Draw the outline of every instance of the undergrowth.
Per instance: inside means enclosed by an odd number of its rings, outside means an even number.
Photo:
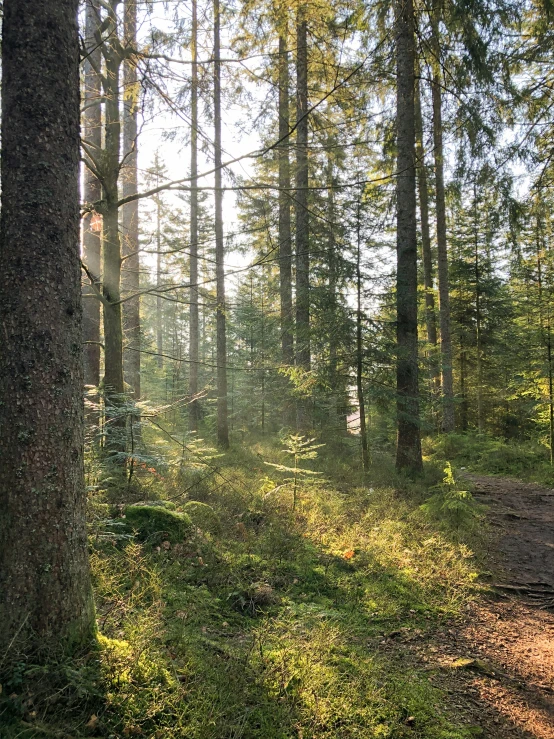
[[[453,462],[458,469],[493,475],[510,476],[547,485],[554,485],[554,469],[550,463],[550,456],[548,448],[534,441],[508,441],[477,433],[454,433],[426,439],[423,443],[424,453],[428,460],[441,464],[447,461]]]
[[[51,668],[47,681],[38,668],[23,662],[11,683],[4,683],[0,717],[2,739],[101,737],[112,739],[134,736],[156,739],[469,739],[472,729],[458,726],[443,695],[409,652],[386,648],[388,633],[424,633],[460,612],[476,588],[475,531],[439,521],[422,507],[438,471],[415,486],[395,476],[387,459],[375,463],[368,480],[362,485],[356,459],[347,454],[323,454],[307,463],[322,475],[304,478],[298,486],[294,511],[290,489],[280,484],[279,468],[288,462],[279,441],[255,441],[218,459],[205,471],[187,470],[145,479],[144,503],[172,498],[170,508],[189,515],[194,526],[181,542],[129,536],[129,526],[118,527],[118,505],[111,490],[109,503],[96,491],[90,503],[90,536],[99,632],[97,649],[81,658]],[[134,487],[133,503],[141,496]]]

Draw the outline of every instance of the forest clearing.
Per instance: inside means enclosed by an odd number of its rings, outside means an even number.
[[[545,0],[370,0],[3,0],[2,23],[0,273],[0,739],[473,739],[554,739],[554,446],[553,49],[554,7]]]

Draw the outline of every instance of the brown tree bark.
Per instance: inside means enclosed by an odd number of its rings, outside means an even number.
[[[216,299],[217,303],[216,314],[217,374],[217,439],[219,446],[225,449],[229,447],[228,418],[226,328],[225,276],[224,272],[224,248],[222,202],[223,198],[222,183],[221,107],[221,72],[220,49],[220,0],[214,0],[214,128],[215,200],[216,281]]]
[[[123,257],[122,288],[125,295],[134,295],[123,304],[123,325],[125,338],[130,350],[124,353],[124,376],[132,389],[134,401],[139,401],[141,396],[140,377],[140,350],[141,344],[140,299],[138,295],[140,283],[139,230],[139,201],[135,200],[125,204],[122,208],[122,253]],[[139,93],[136,58],[133,53],[137,44],[137,0],[125,0],[123,36],[126,55],[123,66],[124,95],[123,116],[123,147],[122,194],[123,198],[136,194],[138,190],[138,134],[137,119],[139,100]]]
[[[448,260],[444,174],[443,136],[442,113],[442,88],[440,62],[440,47],[437,10],[432,13],[432,29],[434,57],[432,88],[433,112],[433,130],[435,165],[436,211],[437,229],[440,339],[442,380],[443,410],[442,428],[446,432],[454,431],[455,423],[452,348],[449,291]]]
[[[413,0],[397,0],[395,5],[396,19],[397,115],[396,119],[397,137],[397,172],[396,185],[397,207],[397,278],[396,291],[397,313],[397,433],[396,468],[412,474],[422,471],[422,458],[420,434],[418,372],[417,299],[417,230],[416,207],[415,128],[415,36]]]
[[[2,329],[0,360],[0,450],[0,652],[6,661],[19,652],[52,654],[93,637],[94,613],[90,582],[85,521],[85,496],[83,470],[82,327],[79,240],[79,54],[76,0],[5,0],[3,6],[2,64],[2,201],[0,231],[0,310]]]
[[[85,12],[85,45],[87,56],[84,61],[83,128],[82,135],[86,146],[96,152],[100,152],[102,131],[101,84],[100,76],[97,72],[101,65],[101,53],[96,36],[100,25],[100,9],[97,0],[87,0]],[[83,292],[83,337],[85,342],[84,351],[84,377],[85,385],[99,386],[100,382],[100,304],[97,292],[86,280]],[[101,259],[101,232],[98,215],[91,210],[82,220],[83,260],[89,271],[97,281],[96,288],[100,289]],[[83,198],[85,203],[98,202],[101,198],[101,184],[95,175],[85,166]]]
[[[194,432],[198,431],[199,411],[199,403],[196,398],[199,388],[198,381],[199,359],[199,306],[198,277],[198,129],[198,31],[197,0],[192,0],[192,24],[191,47],[192,68],[191,73],[191,168],[190,221],[190,302],[189,325],[190,366],[189,381],[189,392],[191,399],[189,407],[189,429]]]

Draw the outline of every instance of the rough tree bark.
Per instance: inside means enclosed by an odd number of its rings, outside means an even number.
[[[215,231],[216,253],[216,297],[217,305],[216,312],[217,376],[217,438],[219,446],[225,449],[229,447],[227,381],[226,322],[225,284],[224,265],[224,248],[222,202],[223,197],[222,184],[221,106],[221,72],[220,49],[220,0],[214,0],[214,130],[215,198]]]
[[[2,452],[0,480],[0,652],[51,653],[88,639],[94,633],[94,613],[90,582],[85,522],[85,497],[83,472],[82,325],[79,242],[79,54],[76,0],[5,0],[3,6],[2,68],[2,200],[0,234],[0,309],[3,345],[0,354],[0,448]]]
[[[126,379],[132,389],[134,400],[139,401],[141,396],[140,377],[140,348],[141,344],[140,299],[138,295],[140,283],[139,230],[139,200],[133,200],[122,207],[122,252],[123,256],[122,287],[125,294],[137,296],[132,297],[123,304],[123,326],[129,350],[124,355],[124,368]],[[123,198],[136,194],[138,190],[138,142],[137,118],[139,99],[139,86],[134,52],[137,42],[137,0],[125,0],[123,37],[126,54],[123,67],[124,93],[123,122],[123,150],[124,164],[122,174],[122,194]]]
[[[99,31],[100,21],[100,10],[98,0],[87,0],[85,12],[85,45],[87,56],[84,61],[83,130],[83,140],[87,147],[95,152],[100,152],[102,135],[101,84],[100,77],[97,72],[101,64],[101,53],[96,36]],[[98,386],[100,382],[100,304],[96,290],[86,280],[83,292],[83,335],[85,343],[84,352],[84,381],[86,385]],[[100,226],[97,214],[91,211],[82,219],[83,241],[83,260],[89,271],[97,281],[96,288],[100,289],[101,257],[101,241]],[[85,167],[83,197],[84,203],[93,203],[101,200],[101,184],[94,173]]]
[[[417,294],[417,229],[416,206],[415,127],[415,37],[413,0],[397,0],[395,5],[396,23],[397,114],[396,118],[397,140],[397,170],[396,185],[397,207],[397,280],[396,291],[397,313],[397,433],[396,467],[413,474],[422,471],[422,458],[420,434],[418,377]]]
[[[194,432],[198,431],[199,411],[199,403],[196,397],[198,393],[199,347],[198,242],[198,89],[198,33],[197,0],[192,0],[192,24],[191,47],[192,66],[191,73],[191,168],[190,221],[190,285],[189,344],[190,358],[189,391],[191,399],[189,407],[189,429]]]

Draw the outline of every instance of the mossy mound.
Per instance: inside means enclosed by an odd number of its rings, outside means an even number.
[[[185,513],[189,516],[195,526],[204,531],[215,534],[221,531],[221,523],[218,515],[210,505],[197,501],[190,501],[185,504],[184,509]]]
[[[147,541],[154,545],[166,540],[173,544],[184,540],[192,534],[193,526],[191,519],[187,514],[170,511],[160,506],[144,505],[127,505],[124,509],[125,520],[128,528],[136,532],[137,538],[142,541]]]

